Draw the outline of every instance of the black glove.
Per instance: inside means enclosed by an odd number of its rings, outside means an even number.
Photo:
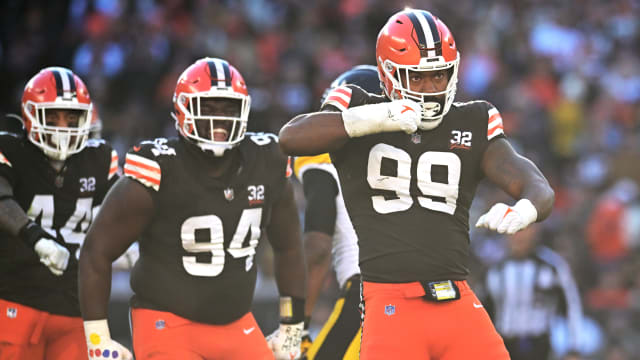
[[[50,239],[56,241],[56,238],[46,231],[39,225],[31,219],[19,230],[18,236],[28,245],[33,248],[36,242],[42,238]]]

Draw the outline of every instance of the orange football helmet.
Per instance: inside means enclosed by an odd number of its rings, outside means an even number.
[[[63,160],[80,151],[85,147],[89,133],[92,104],[88,90],[82,80],[69,69],[61,67],[49,67],[42,70],[28,81],[22,96],[22,112],[24,124],[28,139],[45,153],[49,157],[56,160]],[[52,110],[75,110],[80,112],[78,122],[72,126],[58,126],[54,124],[47,124],[46,112]]]
[[[429,130],[438,126],[448,111],[455,98],[459,61],[460,57],[453,36],[445,24],[439,19],[427,11],[414,9],[406,9],[391,16],[378,35],[376,47],[377,64],[380,80],[383,84],[385,94],[391,99],[399,99],[404,98],[414,100],[422,105],[422,121],[419,127],[424,130]],[[426,93],[409,90],[409,71],[436,71],[438,70],[449,70],[449,78],[446,90],[440,92]],[[403,82],[402,76],[406,77]]]
[[[226,150],[232,148],[241,142],[245,135],[250,108],[250,97],[244,79],[237,69],[231,65],[225,60],[217,58],[204,58],[198,60],[184,71],[179,78],[173,97],[174,111],[172,115],[176,121],[176,125],[180,134],[197,145],[203,150],[213,152],[215,156],[222,156]],[[228,114],[203,114],[201,103],[204,99],[217,99],[224,99],[237,102],[236,110]],[[226,133],[226,140],[215,139],[214,132],[221,128],[221,123]]]

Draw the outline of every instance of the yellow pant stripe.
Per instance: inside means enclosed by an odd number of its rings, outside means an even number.
[[[329,318],[318,335],[314,340],[312,345],[307,354],[308,360],[313,360],[319,349],[330,331],[339,317],[343,307],[345,299],[340,297],[336,302],[334,309]]]
[[[360,349],[361,337],[361,333],[362,329],[360,328],[350,344],[345,354],[344,355],[343,360],[358,360],[359,358]]]

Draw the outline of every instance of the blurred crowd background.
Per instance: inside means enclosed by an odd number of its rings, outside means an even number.
[[[69,67],[85,80],[103,122],[103,136],[122,154],[139,139],[175,135],[174,125],[169,115],[172,95],[178,75],[196,59],[205,56],[223,57],[235,65],[244,76],[252,98],[250,130],[275,132],[294,115],[318,109],[321,94],[335,76],[357,64],[375,64],[375,37],[388,17],[407,5],[432,11],[450,27],[462,56],[457,100],[487,99],[502,112],[506,133],[513,145],[541,168],[556,192],[555,210],[541,226],[539,242],[557,250],[569,263],[579,286],[586,318],[582,351],[584,358],[614,360],[637,359],[640,352],[640,32],[640,0],[456,0],[413,1],[377,0],[241,0],[231,1],[179,0],[4,0],[0,5],[0,114],[20,112],[20,97],[26,81],[43,67],[56,65]],[[472,281],[480,292],[484,271],[507,254],[503,236],[471,230],[474,258]],[[261,247],[261,273],[256,296],[256,316],[266,334],[276,327],[275,289],[272,280],[269,250]],[[471,214],[471,224],[496,201],[512,201],[491,186],[480,187]],[[329,314],[336,291],[335,279],[327,279],[326,290],[315,315],[322,322]],[[114,289],[115,308],[120,294],[127,294],[126,274],[116,274],[125,278],[122,290]],[[565,351],[561,342],[554,342],[558,357]],[[124,304],[116,312],[127,313]],[[302,210],[304,198],[298,193]]]

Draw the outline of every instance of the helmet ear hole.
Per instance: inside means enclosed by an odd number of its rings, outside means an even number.
[[[385,64],[385,69],[389,72],[393,72],[394,68],[392,64],[388,62],[386,63]]]

